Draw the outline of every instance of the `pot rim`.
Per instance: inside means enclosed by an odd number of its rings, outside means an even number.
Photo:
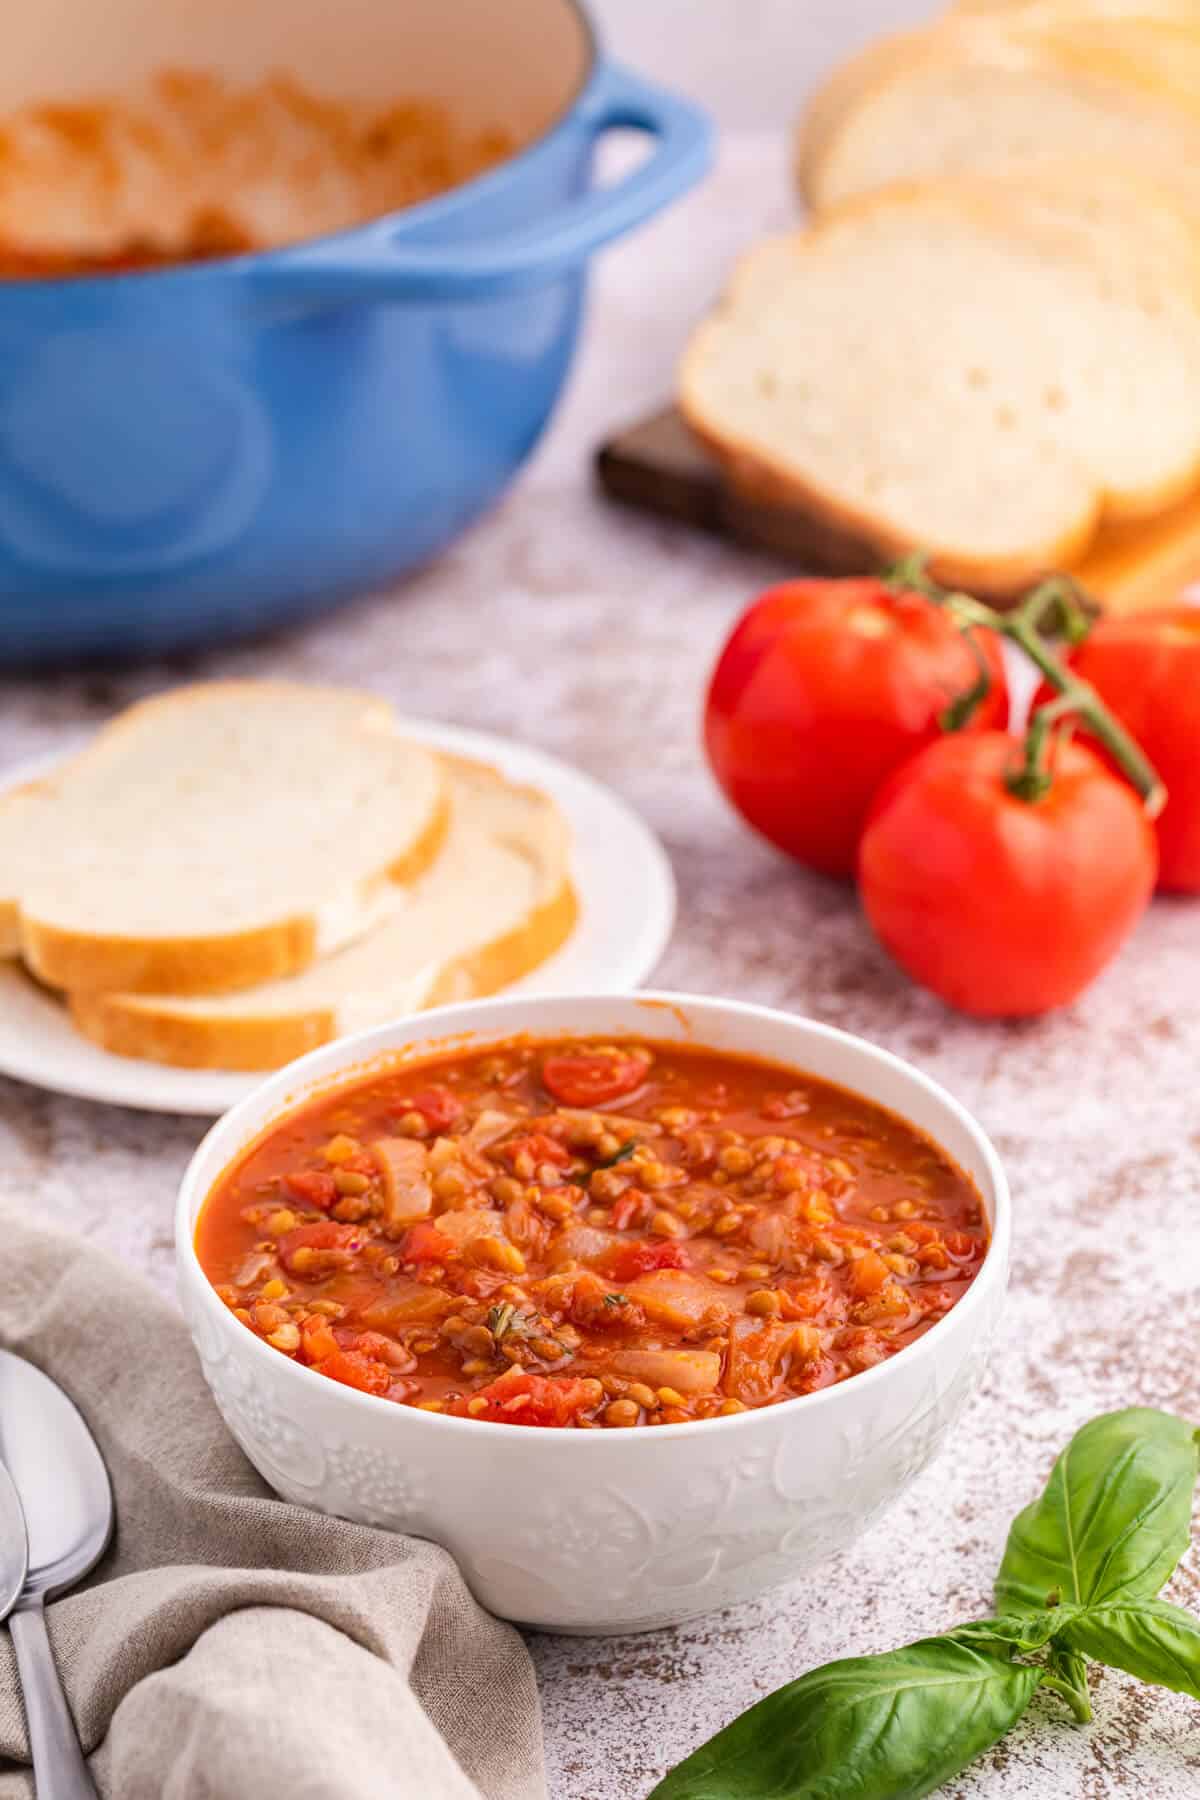
[[[578,21],[584,37],[585,61],[582,75],[563,107],[537,136],[490,168],[424,200],[335,231],[315,234],[278,247],[241,252],[165,266],[83,275],[0,279],[0,293],[8,303],[15,295],[32,300],[69,293],[91,299],[102,293],[160,291],[159,283],[193,289],[227,275],[283,267],[319,246],[338,247],[370,235],[394,232],[398,225],[437,223],[489,193],[562,134],[605,72],[598,31],[584,0],[562,0]]]
[[[233,1317],[202,1268],[194,1243],[199,1213],[219,1179],[250,1144],[306,1103],[296,1087],[252,1134],[245,1135],[196,1194],[213,1139],[234,1131],[239,1117],[260,1102],[267,1088],[274,1099],[309,1071],[319,1078],[308,1098],[337,1086],[337,1069],[317,1071],[333,1051],[341,1054],[343,1075],[386,1055],[389,1047],[378,1041],[404,1021],[334,1041],[287,1065],[215,1123],[197,1147],[182,1177],[175,1209],[176,1282],[198,1296],[206,1314],[246,1352],[303,1396],[334,1388],[335,1402],[395,1419],[398,1429],[467,1434],[466,1442],[506,1444],[514,1454],[532,1438],[564,1453],[580,1442],[609,1443],[638,1454],[643,1447],[675,1439],[761,1429],[764,1417],[796,1421],[855,1403],[852,1397],[900,1378],[896,1374],[935,1357],[975,1326],[989,1294],[1003,1293],[1007,1284],[1012,1228],[1011,1194],[1003,1164],[983,1126],[943,1085],[914,1064],[859,1035],[783,1009],[719,997],[659,990],[558,995],[547,998],[578,1004],[644,1002],[652,1020],[656,1010],[691,1011],[699,1021],[724,1012],[767,1024],[799,1025],[817,1041],[845,1045],[922,1090],[957,1122],[971,1141],[992,1193],[984,1196],[991,1232],[987,1253],[969,1289],[951,1311],[893,1357],[832,1386],[770,1406],[737,1414],[654,1427],[653,1431],[559,1431],[430,1413],[341,1386],[280,1354]],[[429,1045],[462,1043],[462,1034],[490,1041],[526,1031],[536,1035],[551,1028],[519,1023],[519,1015],[540,1002],[521,997],[468,1001],[415,1016],[431,1026]],[[477,1022],[467,1027],[460,1023],[466,1014]]]

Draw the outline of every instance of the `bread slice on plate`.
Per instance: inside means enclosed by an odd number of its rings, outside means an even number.
[[[23,956],[33,974],[51,986],[72,990],[218,992],[296,972],[366,931],[390,896],[391,884],[416,879],[437,855],[447,827],[446,774],[436,754],[399,736],[388,704],[355,691],[284,683],[226,682],[185,688],[134,706],[46,779],[0,799],[0,947]]]
[[[425,1007],[495,992],[538,966],[563,944],[576,922],[576,902],[568,873],[568,828],[552,802],[535,790],[510,785],[486,765],[452,759],[450,769],[451,821],[444,849],[431,869],[412,887],[398,911],[355,944],[320,961],[302,974],[233,994],[205,999],[170,995],[75,994],[69,997],[72,1018],[85,1034],[111,1052],[189,1067],[252,1071],[273,1068],[339,1035],[376,1025]]]
[[[823,211],[898,180],[923,180],[1069,157],[1095,157],[1156,178],[1200,210],[1200,33],[1150,20],[1133,29],[1125,22],[1066,19],[1053,26],[945,25],[886,48],[878,46],[834,76],[832,94],[815,100],[816,127],[801,134],[799,171],[805,197],[814,210]]]
[[[1151,516],[1189,494],[1200,479],[1200,340],[1189,256],[1191,232],[1169,208],[1142,234],[1149,249],[1142,267],[1137,235],[1125,239],[1123,270],[1084,190],[1073,205],[1068,182],[1052,189],[1041,214],[1029,188],[1001,180],[898,185],[841,208],[804,233],[766,243],[742,261],[723,306],[694,334],[681,369],[680,400],[684,415],[744,493],[767,503],[791,505],[852,534],[881,558],[924,547],[942,578],[1005,594],[1079,558],[1103,520]],[[1139,202],[1132,190],[1105,205],[1136,227]]]

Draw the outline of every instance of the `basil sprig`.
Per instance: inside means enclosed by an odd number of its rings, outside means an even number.
[[[1087,1659],[1125,1670],[1145,1681],[1200,1698],[1200,1619],[1156,1597],[1188,1545],[1192,1496],[1200,1466],[1200,1433],[1165,1412],[1138,1408],[1101,1416],[1079,1431],[1057,1460],[1044,1492],[1013,1524],[996,1584],[997,1615],[880,1655],[847,1659],[816,1669],[756,1704],[667,1775],[648,1800],[918,1800],[951,1779],[1004,1735],[1021,1718],[1039,1687],[1057,1694],[1081,1723],[1091,1718]]]
[[[1059,1602],[1083,1606],[1155,1596],[1170,1577],[1189,1542],[1192,1496],[1197,1477],[1197,1433],[1192,1426],[1163,1412],[1137,1408],[1101,1417],[1082,1427],[1057,1460],[1043,1495],[1018,1515],[1011,1529],[994,1591],[1000,1611],[1037,1609],[1056,1593]]]

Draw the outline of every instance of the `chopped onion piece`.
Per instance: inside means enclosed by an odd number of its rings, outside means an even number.
[[[685,1395],[711,1393],[716,1389],[721,1373],[721,1357],[715,1351],[685,1349],[635,1349],[616,1351],[610,1359],[614,1372],[631,1380],[643,1382],[653,1387],[670,1387]]]
[[[374,1141],[370,1147],[383,1179],[385,1201],[383,1219],[385,1228],[392,1229],[429,1215],[432,1207],[432,1191],[428,1167],[428,1147],[414,1138],[390,1137]]]

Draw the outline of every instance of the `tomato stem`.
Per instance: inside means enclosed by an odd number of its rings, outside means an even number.
[[[965,627],[962,632],[962,637],[976,660],[977,670],[976,678],[972,685],[947,705],[939,716],[939,724],[944,731],[951,732],[964,729],[990,694],[992,683],[991,669],[974,627]]]
[[[1061,661],[1042,634],[1050,630],[1073,645],[1083,641],[1093,623],[1081,589],[1069,576],[1054,576],[1036,586],[1013,611],[1001,612],[966,593],[941,587],[928,574],[923,555],[903,558],[884,577],[897,590],[916,590],[949,612],[965,634],[985,628],[1017,645],[1056,691],[1056,698],[1035,709],[1029,721],[1022,760],[1006,780],[1011,792],[1032,804],[1044,796],[1052,782],[1048,759],[1051,729],[1068,715],[1078,719],[1108,751],[1141,798],[1149,818],[1157,817],[1168,799],[1165,786],[1139,746],[1104,704],[1096,690]],[[946,729],[961,729],[982,697],[972,688],[942,714]]]
[[[1077,703],[1072,695],[1061,693],[1054,700],[1045,703],[1033,712],[1029,721],[1020,762],[1006,777],[1006,787],[1017,797],[1035,803],[1049,791],[1053,779],[1050,756],[1054,741],[1052,727],[1061,720],[1075,713]]]

